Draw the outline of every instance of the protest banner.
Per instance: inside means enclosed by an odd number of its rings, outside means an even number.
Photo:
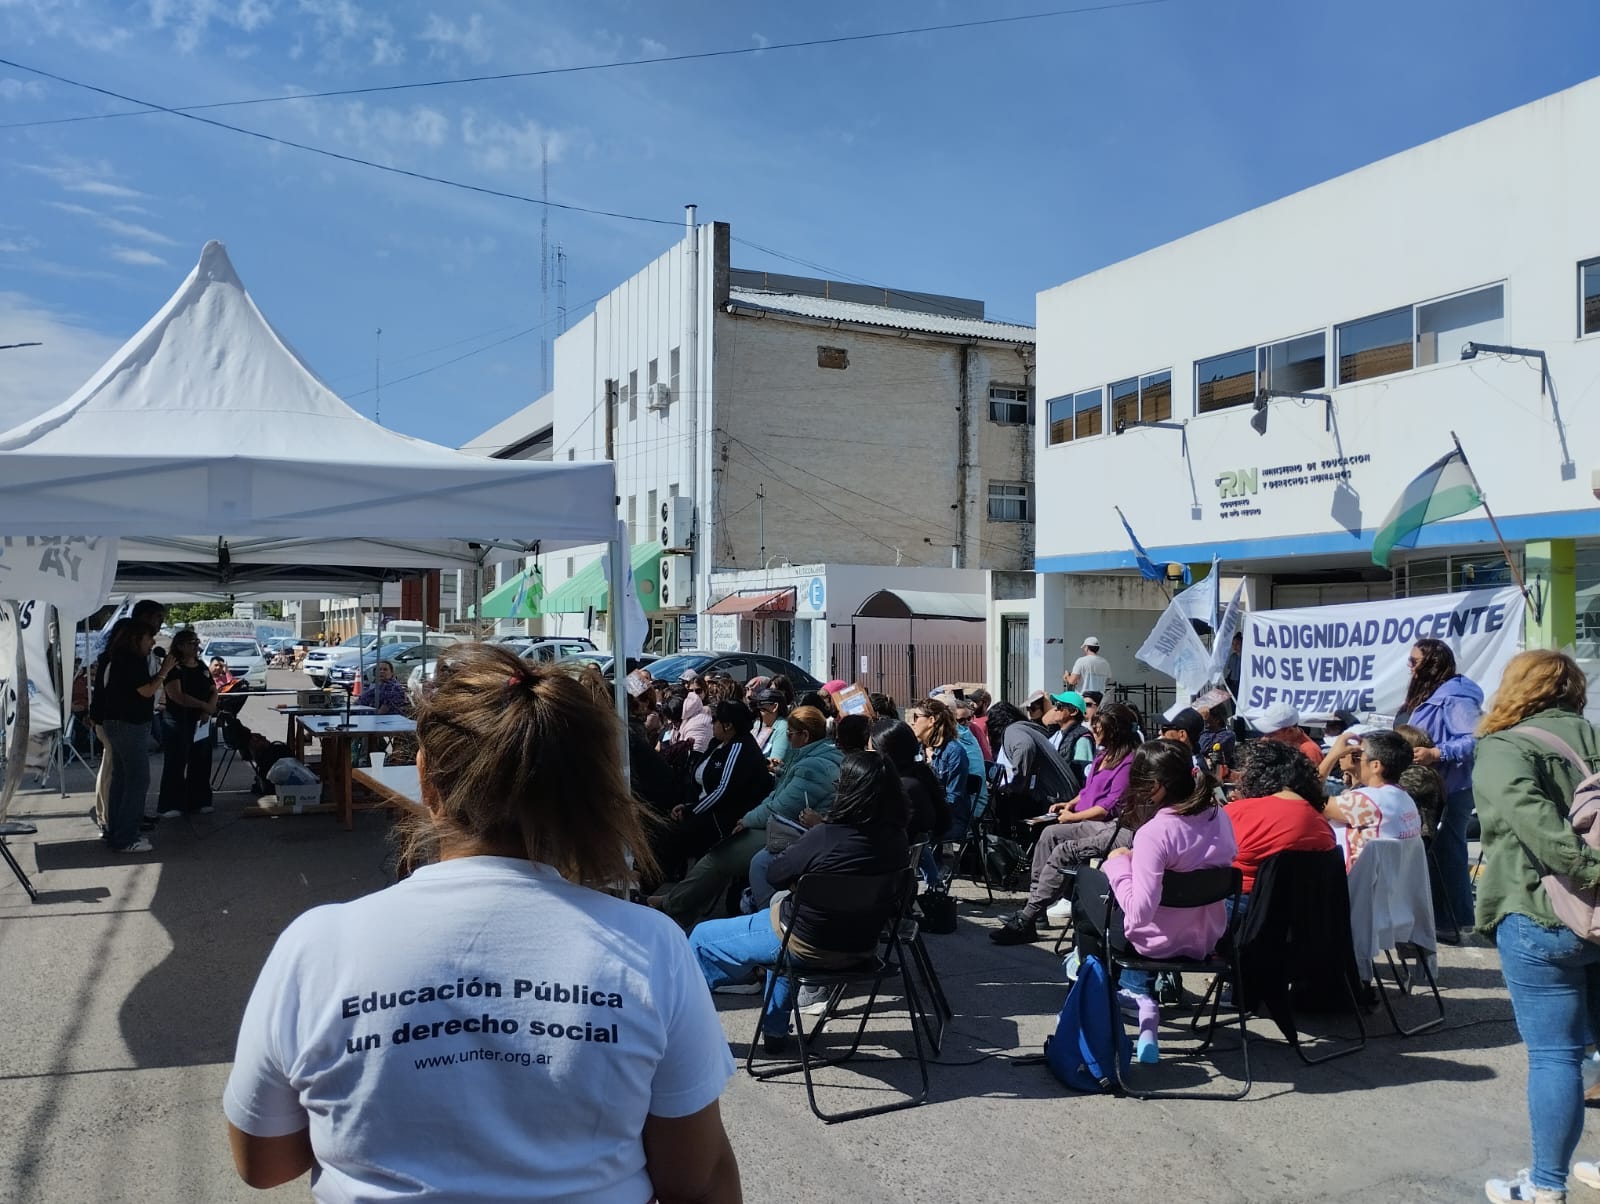
[[[1517,589],[1509,588],[1331,606],[1255,612],[1245,615],[1239,710],[1249,719],[1275,703],[1285,702],[1297,708],[1304,719],[1325,719],[1341,708],[1361,714],[1395,712],[1403,702],[1409,680],[1407,651],[1418,639],[1436,638],[1451,646],[1459,672],[1481,685],[1487,697],[1495,690],[1508,660],[1518,651],[1523,631],[1525,598]]]
[[[1186,606],[1180,605],[1181,594],[1165,610],[1135,655],[1140,662],[1173,678],[1177,684],[1179,701],[1187,706],[1187,700],[1207,684],[1209,653],[1193,626]]]
[[[117,567],[117,542],[116,538],[88,537],[0,536],[0,598],[15,600],[44,599],[74,621],[96,610],[111,590]]]
[[[27,676],[29,700],[29,740],[60,730],[63,725],[62,692],[58,678],[57,656],[53,646],[56,636],[56,618],[49,603],[39,601],[28,601],[19,603],[17,612],[22,639],[23,661]]]

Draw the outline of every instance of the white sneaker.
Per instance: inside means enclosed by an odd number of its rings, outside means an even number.
[[[215,812],[215,807],[211,805],[205,805],[198,809],[201,814],[209,814]]]
[[[1582,1184],[1593,1189],[1600,1190],[1600,1165],[1595,1162],[1575,1162],[1571,1168],[1572,1177],[1576,1178]]]
[[[1045,913],[1051,923],[1057,925],[1064,925],[1072,917],[1072,907],[1070,899],[1061,899],[1050,906]]]
[[[117,853],[128,854],[144,853],[153,851],[153,846],[149,840],[141,837],[131,844],[112,851]]]
[[[182,813],[179,809],[169,809],[159,813],[159,818],[164,819],[173,819],[181,817]]]
[[[1529,1170],[1524,1168],[1511,1180],[1490,1179],[1485,1185],[1486,1197],[1495,1204],[1565,1204],[1568,1194],[1563,1190],[1537,1188],[1532,1184]]]

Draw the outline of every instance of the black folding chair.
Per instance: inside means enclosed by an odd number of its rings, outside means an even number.
[[[1236,930],[1242,979],[1235,985],[1235,997],[1247,1010],[1268,1014],[1305,1065],[1317,1065],[1364,1050],[1367,1039],[1351,933],[1348,885],[1342,853],[1335,849],[1323,851],[1287,851],[1270,856],[1259,866],[1244,921]],[[1357,1036],[1320,1054],[1307,1054],[1300,1037],[1298,1014],[1347,1009],[1356,1022]]]
[[[935,1055],[942,1051],[942,1041],[946,1024],[954,1015],[921,931],[921,927],[913,913],[916,897],[914,876],[911,890],[907,895],[897,927],[899,945],[911,967],[916,973],[923,990],[915,997],[919,1005],[918,1014]],[[918,844],[911,849],[910,866],[915,876],[925,845]],[[887,957],[892,952],[886,944],[884,953]]]
[[[216,717],[224,748],[224,754],[219,766],[213,775],[211,786],[213,790],[219,789],[235,761],[242,757],[246,764],[251,763],[249,746],[250,732],[233,714],[221,710]]]
[[[746,1061],[747,1074],[762,1081],[800,1071],[804,1077],[810,1109],[827,1124],[905,1109],[926,1103],[929,1092],[927,1062],[923,1051],[919,1015],[923,1006],[910,975],[903,971],[904,954],[899,933],[908,895],[915,890],[915,871],[909,868],[884,875],[817,873],[802,875],[793,888],[796,906],[824,911],[881,916],[881,950],[865,954],[856,966],[824,969],[793,957],[790,950],[792,932],[786,931],[764,995]],[[921,1094],[895,1102],[833,1113],[824,1112],[818,1105],[812,1068],[841,1065],[856,1056],[884,982],[896,978],[904,982],[911,1035],[921,1078]],[[800,1060],[756,1069],[755,1056],[761,1042],[763,1020],[780,977],[791,980],[790,1017],[795,1027]],[[843,1053],[818,1054],[813,1047],[844,995],[852,989],[871,988],[851,1043]],[[827,991],[829,1005],[809,1034],[798,1004],[802,987]]]
[[[19,821],[0,821],[0,857],[12,871],[28,895],[31,902],[38,902],[38,892],[8,846],[6,836],[35,834],[38,830],[34,824]]]
[[[1104,943],[1108,968],[1107,987],[1114,1015],[1118,1009],[1117,980],[1122,969],[1147,972],[1153,975],[1164,972],[1191,973],[1210,977],[1210,983],[1194,1013],[1191,1029],[1198,1029],[1201,1016],[1210,1008],[1205,1036],[1192,1054],[1205,1054],[1217,1034],[1224,984],[1238,983],[1239,964],[1235,933],[1242,889],[1242,873],[1236,867],[1226,866],[1186,872],[1168,872],[1163,876],[1161,907],[1187,909],[1230,903],[1231,917],[1216,950],[1205,957],[1165,959],[1145,957],[1133,951],[1122,936],[1123,915],[1114,895],[1108,891],[1107,938]],[[1240,1089],[1227,1091],[1167,1090],[1140,1090],[1130,1086],[1124,1076],[1120,1058],[1113,1059],[1118,1084],[1123,1092],[1137,1099],[1201,1099],[1238,1100],[1247,1095],[1253,1083],[1249,1062],[1246,1015],[1235,991],[1232,1007],[1237,1022],[1244,1080]]]
[[[994,879],[990,872],[987,856],[991,837],[998,834],[994,823],[996,798],[1004,768],[998,765],[990,765],[988,769],[988,793],[981,807],[975,808],[965,835],[959,844],[955,859],[939,888],[948,894],[956,879],[962,875],[962,868],[970,856],[977,867],[976,871],[969,871],[966,876],[975,883],[981,881],[985,888],[988,902],[994,903],[994,888],[1005,884]],[[937,842],[935,848],[935,861],[941,846]]]

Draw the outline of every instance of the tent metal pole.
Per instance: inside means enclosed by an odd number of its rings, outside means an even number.
[[[609,580],[608,585],[608,617],[613,648],[613,683],[614,701],[620,724],[620,756],[624,780],[631,780],[631,770],[628,735],[628,706],[625,626],[626,622],[626,607],[623,603],[623,592],[626,586],[627,573],[623,540],[614,536],[608,543]]]

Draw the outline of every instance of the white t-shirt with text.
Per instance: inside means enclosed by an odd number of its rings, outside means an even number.
[[[322,1204],[399,1200],[504,1201],[555,1200],[600,1204],[642,1204],[652,1198],[641,1139],[646,1116],[690,1116],[718,1099],[734,1069],[726,1038],[682,930],[657,912],[566,882],[550,867],[512,858],[468,857],[425,866],[396,886],[347,903],[319,907],[301,916],[280,936],[251,994],[224,1098],[226,1117],[245,1133],[269,1138],[308,1129],[319,1165],[311,1195]]]
[[[1077,683],[1073,688],[1081,694],[1090,691],[1104,693],[1108,684],[1110,667],[1106,659],[1096,653],[1086,653],[1075,661],[1070,672],[1078,677]]]

